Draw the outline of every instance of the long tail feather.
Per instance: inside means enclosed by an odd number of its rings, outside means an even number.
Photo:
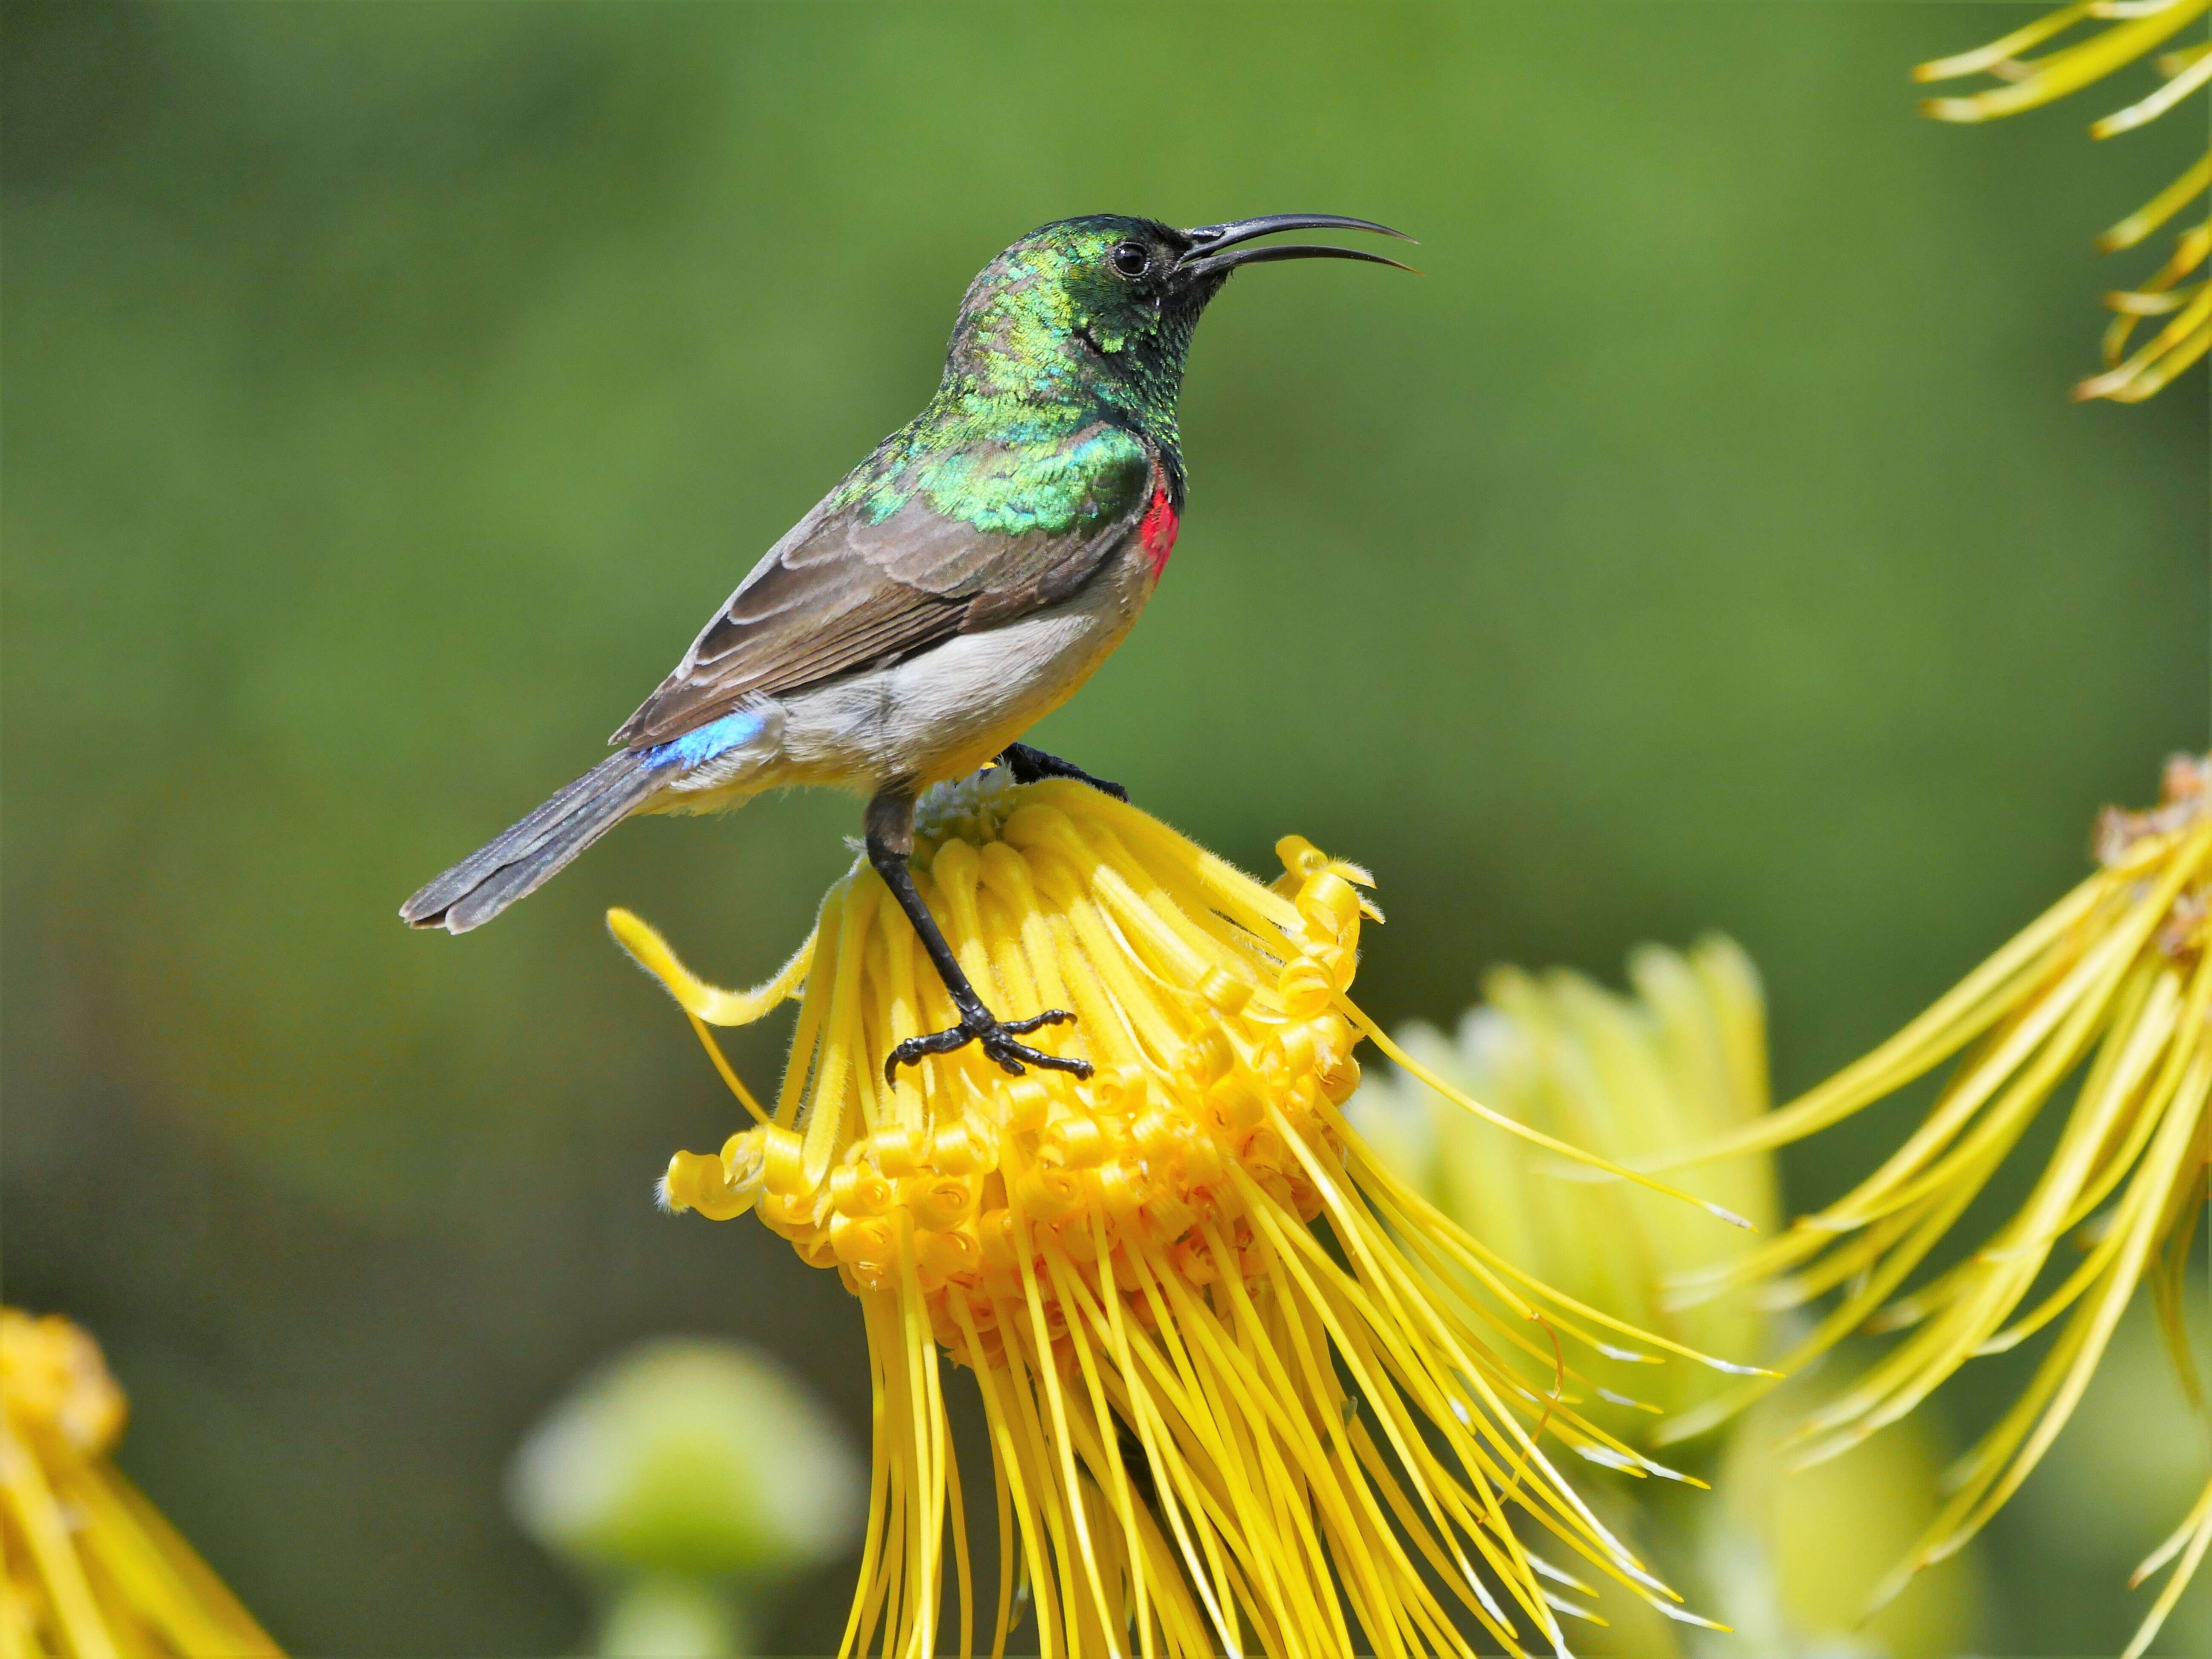
[[[427,884],[400,908],[400,918],[416,927],[442,927],[456,935],[483,924],[543,884],[633,810],[664,781],[637,752],[624,751],[611,757],[560,792],[489,843]]]

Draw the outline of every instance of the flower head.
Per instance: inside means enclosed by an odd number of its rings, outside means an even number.
[[[125,1401],[89,1334],[64,1318],[0,1309],[0,1653],[67,1653],[85,1659],[114,1659],[114,1656],[273,1656],[279,1650],[191,1549],[107,1460],[127,1417]]]
[[[1927,100],[1924,112],[1947,121],[1978,122],[2021,112],[2059,99],[2132,64],[2166,44],[2212,9],[2212,0],[2076,0],[1978,50],[1917,66],[1914,78],[1926,82],[1987,74],[1999,84],[1975,94]],[[2117,314],[2102,343],[2106,371],[2077,383],[2074,396],[2134,403],[2148,398],[2212,348],[2212,286],[2200,276],[2212,251],[2212,221],[2192,226],[2181,234],[2167,262],[2136,290],[2108,294],[2106,303]],[[2100,139],[2141,127],[2212,82],[2212,42],[2200,40],[2162,54],[2155,60],[2165,85],[2091,125],[2092,137]],[[2136,246],[2212,187],[2212,153],[2208,153],[2145,205],[2101,234],[2098,245],[2108,252]],[[2093,31],[2032,59],[2019,56],[2087,24]],[[2164,318],[2154,337],[2130,354],[2127,347],[2139,325],[2151,318]]]
[[[991,1432],[1001,1564],[992,1650],[1002,1653],[1026,1583],[1045,1654],[1472,1653],[1462,1617],[1510,1652],[1565,1644],[1553,1612],[1582,1582],[1524,1539],[1672,1607],[1674,1599],[1596,1519],[1547,1458],[1543,1433],[1638,1465],[1637,1455],[1577,1412],[1563,1344],[1603,1346],[1595,1329],[1623,1328],[1533,1280],[1395,1179],[1344,1119],[1363,1034],[1414,1066],[1348,1000],[1370,877],[1293,836],[1279,844],[1285,876],[1262,887],[1138,811],[1073,782],[1009,787],[994,773],[926,800],[913,863],[916,881],[969,975],[1003,1007],[1071,1006],[1080,1024],[1047,1035],[1092,1062],[1094,1076],[1005,1075],[969,1049],[931,1058],[885,1085],[880,1060],[903,1037],[950,1023],[953,1012],[904,917],[864,863],[830,892],[812,939],[768,987],[738,995],[701,985],[635,917],[612,916],[617,935],[700,1021],[741,1023],[805,987],[792,1059],[775,1109],[711,1158],[678,1153],[664,1185],[668,1205],[725,1218],[753,1208],[811,1264],[835,1268],[864,1307],[874,1370],[877,1435],[868,1539],[845,1648],[908,1656],[934,1651],[949,1537],[962,1652],[972,1651],[975,1623],[960,1483],[946,1424],[941,1352],[975,1373]],[[1540,1389],[1502,1357],[1509,1347],[1550,1363]]]
[[[1686,1288],[1688,1297],[1764,1281],[1774,1305],[1801,1304],[1841,1286],[1840,1301],[1779,1367],[1790,1370],[1855,1330],[1911,1332],[1881,1363],[1808,1419],[1799,1439],[1804,1462],[1831,1456],[1903,1417],[1966,1363],[2052,1332],[2039,1369],[2008,1412],[1964,1458],[1946,1505],[1892,1583],[1958,1550],[2017,1489],[2069,1418],[2136,1289],[2148,1285],[2187,1392],[2202,1402],[2182,1326],[2182,1290],[2191,1239],[2205,1201],[2212,1066],[2212,760],[2182,756],[2168,763],[2161,805],[2142,814],[2107,811],[2096,838],[2100,869],[1893,1039],[1766,1120],[1699,1148],[1698,1156],[1734,1155],[1779,1145],[1839,1121],[1960,1055],[1921,1126],[1853,1191],[1762,1249]],[[2057,1145],[2025,1202],[1966,1257],[1899,1296],[2046,1108],[2067,1097]],[[2142,1653],[2212,1541],[2212,1484],[2180,1527],[2137,1573],[2137,1580],[2179,1559],[2128,1653]],[[1752,1383],[1667,1425],[1675,1438],[1704,1429],[1765,1385]],[[2080,1259],[2053,1264],[2059,1245],[2071,1237]]]

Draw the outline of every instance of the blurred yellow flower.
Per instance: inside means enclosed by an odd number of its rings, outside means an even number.
[[[1686,954],[1646,945],[1630,958],[1633,997],[1612,993],[1577,972],[1498,969],[1485,980],[1484,1003],[1465,1016],[1455,1039],[1421,1025],[1400,1033],[1402,1047],[1469,1094],[1516,1120],[1618,1161],[1710,1139],[1763,1116],[1768,1106],[1764,1006],[1755,968],[1732,941],[1712,937]],[[1751,1357],[1762,1347],[1765,1317],[1744,1297],[1713,1300],[1686,1311],[1666,1307],[1661,1288],[1675,1273],[1741,1258],[1755,1243],[1748,1232],[1717,1229],[1664,1194],[1579,1180],[1586,1172],[1459,1109],[1409,1074],[1381,1070],[1367,1076],[1347,1115],[1397,1171],[1462,1225],[1479,1224],[1498,1252],[1567,1293],[1704,1352]],[[1625,1437],[1640,1439],[1656,1410],[1680,1408],[1710,1395],[1717,1380],[1709,1369],[1650,1366],[1601,1354],[1585,1367],[1609,1406],[1592,1409]],[[1780,1215],[1772,1160],[1761,1153],[1698,1169],[1692,1188],[1771,1231]]]
[[[1677,1529],[1660,1540],[1694,1559],[1698,1591],[1739,1635],[1693,1645],[1686,1659],[1949,1659],[1978,1652],[1988,1596],[1979,1553],[1971,1547],[1918,1577],[1893,1600],[1870,1611],[1866,1602],[1937,1510],[1946,1450],[1935,1426],[1915,1418],[1811,1469],[1795,1468],[1790,1433],[1808,1405],[1823,1402],[1853,1382],[1857,1354],[1779,1388],[1732,1424],[1710,1468],[1714,1492],[1692,1516],[1672,1511]]]
[[[947,1425],[939,1349],[976,1374],[992,1444],[1001,1564],[992,1651],[1003,1654],[1026,1584],[1044,1655],[1473,1654],[1461,1616],[1510,1653],[1565,1646],[1554,1613],[1591,1571],[1673,1609],[1674,1598],[1596,1518],[1546,1457],[1540,1437],[1637,1461],[1564,1396],[1565,1342],[1598,1349],[1622,1325],[1540,1284],[1398,1181],[1340,1114],[1360,1075],[1352,1051],[1363,1035],[1401,1054],[1348,999],[1370,877],[1291,836],[1278,845],[1285,875],[1262,887],[1143,813],[1073,782],[1013,787],[990,773],[928,799],[913,864],[918,883],[969,975],[1006,1007],[1072,1006],[1080,1024],[1045,1034],[1092,1061],[1089,1081],[1048,1070],[1009,1079],[968,1048],[883,1079],[882,1059],[902,1038],[949,1022],[951,1007],[908,925],[865,862],[830,890],[812,938],[775,981],[747,994],[702,986],[635,917],[612,915],[617,936],[699,1022],[744,1024],[805,987],[791,1062],[775,1111],[763,1119],[712,1157],[677,1154],[664,1188],[669,1206],[726,1218],[753,1207],[811,1264],[835,1268],[864,1307],[874,1373],[877,1427],[867,1544],[843,1650],[917,1656],[936,1650],[949,1534],[963,1654],[975,1644],[961,1486]],[[1537,1357],[1547,1381],[1532,1388],[1500,1347]],[[1555,1154],[1613,1167],[1528,1129]],[[1524,1532],[1565,1553],[1546,1562],[1523,1543]]]
[[[1691,1468],[1712,1475],[1715,1498],[1640,1504],[1635,1534],[1698,1568],[1700,1595],[1737,1633],[1705,1638],[1610,1595],[1599,1600],[1613,1625],[1605,1650],[1623,1659],[1680,1659],[1754,1651],[1762,1659],[1882,1652],[1896,1659],[1937,1659],[1972,1645],[1978,1587],[1969,1561],[1925,1582],[1861,1630],[1863,1597],[1933,1515],[1934,1449],[1905,1432],[1885,1437],[1813,1473],[1785,1479],[1778,1443],[1807,1388],[1771,1398],[1734,1425],[1725,1442],[1691,1448]],[[1646,945],[1630,955],[1631,995],[1609,991],[1577,972],[1496,970],[1453,1037],[1419,1026],[1400,1035],[1404,1048],[1474,1094],[1522,1121],[1625,1162],[1755,1123],[1769,1109],[1765,1010],[1757,970],[1733,941],[1711,936],[1685,953]],[[1686,1271],[1741,1261],[1756,1241],[1701,1225],[1683,1206],[1645,1192],[1577,1179],[1582,1173],[1459,1111],[1404,1075],[1381,1067],[1366,1077],[1347,1115],[1391,1164],[1462,1225],[1479,1221],[1502,1251],[1552,1284],[1692,1346],[1750,1358],[1773,1346],[1779,1321],[1742,1292],[1675,1309],[1662,1296],[1665,1282]],[[1680,1412],[1723,1387],[1709,1371],[1599,1358],[1587,1367],[1601,1389],[1590,1412],[1632,1441],[1649,1436],[1659,1408]],[[1771,1154],[1754,1151],[1700,1166],[1698,1189],[1771,1228],[1780,1208]],[[1808,1381],[1814,1400],[1833,1394],[1834,1380]]]
[[[2212,1066],[2212,760],[2181,756],[2168,763],[2160,806],[2139,815],[2108,811],[2096,838],[2100,869],[1883,1046],[1763,1121],[1704,1145],[1692,1157],[1734,1157],[1776,1146],[1844,1120],[1965,1051],[1921,1125],[1872,1176],[1777,1240],[1686,1286],[1688,1297],[1767,1280],[1773,1304],[1795,1305],[1842,1286],[1841,1301],[1778,1366],[1791,1371],[1853,1330],[1914,1332],[1855,1384],[1811,1416],[1800,1432],[1801,1463],[1832,1456],[1909,1413],[1971,1358],[2008,1351],[2055,1323],[2058,1332],[2022,1395],[1954,1470],[1949,1500],[1884,1591],[1960,1547],[2020,1486],[2073,1412],[2137,1285],[2148,1284],[2185,1390],[2203,1408],[2181,1320],[2189,1246],[2206,1197]],[[1900,1297],[1903,1282],[1938,1247],[2062,1086],[2079,1076],[2053,1152],[2024,1204],[1967,1256]],[[2128,1650],[2143,1652],[2212,1541],[2212,1484],[2136,1579],[2179,1562]],[[1681,1438],[1711,1426],[1766,1385],[1749,1384],[1669,1420],[1662,1438]],[[2071,1235],[2081,1257],[2033,1304],[2057,1247]]]
[[[2212,0],[2077,0],[1976,51],[1918,65],[1913,74],[1922,82],[1987,74],[2000,84],[1971,94],[1928,100],[1924,112],[1947,121],[1978,122],[2021,112],[2059,99],[2137,61],[2205,15]],[[2106,304],[2118,314],[2102,342],[2106,372],[2079,381],[2073,395],[2137,403],[2152,396],[2212,348],[2212,285],[2201,276],[2212,249],[2212,221],[2184,230],[2168,261],[2136,290],[2108,294]],[[2155,61],[2165,84],[2135,103],[2094,123],[2089,131],[2099,139],[2141,127],[2212,82],[2212,42],[2198,41],[2160,55]],[[2097,241],[2107,252],[2134,247],[2212,187],[2212,153],[2208,153],[2142,208],[2105,232]],[[2018,55],[2069,33],[2082,24],[2106,26],[2035,58]],[[2149,318],[2165,318],[2154,337],[2130,354],[2127,347],[2139,325]]]
[[[107,1455],[122,1432],[127,1406],[91,1337],[65,1319],[0,1308],[0,1656],[70,1655],[70,1659],[183,1659],[276,1655],[279,1650],[187,1545],[111,1463]]]

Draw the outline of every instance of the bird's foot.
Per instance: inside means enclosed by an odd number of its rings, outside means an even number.
[[[1026,1064],[1065,1072],[1084,1079],[1091,1076],[1092,1066],[1081,1059],[1049,1054],[1014,1040],[1048,1024],[1073,1024],[1077,1017],[1066,1010],[1051,1010],[1024,1019],[1001,1022],[979,1008],[975,1016],[964,1017],[960,1024],[945,1030],[906,1039],[893,1048],[884,1066],[886,1083],[895,1082],[896,1067],[929,1056],[953,1052],[973,1042],[981,1044],[986,1055],[1011,1074],[1023,1075]]]
[[[1010,744],[998,758],[1007,766],[1018,783],[1029,784],[1049,778],[1066,778],[1079,781],[1126,804],[1129,799],[1127,789],[1118,783],[1096,777],[1068,762],[1027,744]]]

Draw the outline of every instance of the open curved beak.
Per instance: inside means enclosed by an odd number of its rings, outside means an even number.
[[[1369,232],[1413,241],[1405,233],[1376,222],[1342,216],[1322,214],[1278,214],[1187,229],[1180,234],[1191,244],[1175,265],[1176,276],[1194,278],[1224,274],[1243,264],[1305,258],[1335,258],[1376,263],[1410,271],[1413,268],[1375,252],[1320,244],[1273,244],[1257,248],[1240,246],[1267,235],[1292,230],[1345,229]]]

